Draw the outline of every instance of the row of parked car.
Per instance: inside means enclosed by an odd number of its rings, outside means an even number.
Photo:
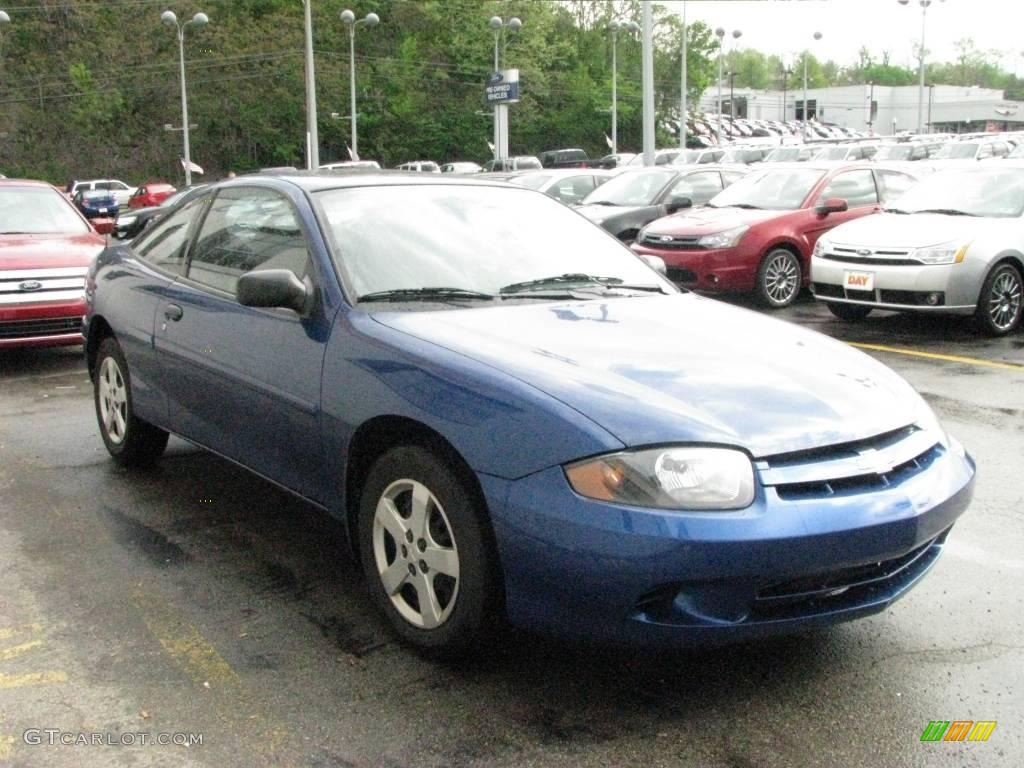
[[[137,187],[132,187],[122,181],[115,179],[70,180],[63,191],[88,220],[102,220],[97,223],[97,229],[104,235],[114,230],[113,221],[117,219],[122,208],[137,210],[158,206],[166,199],[176,192],[175,187],[165,182],[155,181],[147,182]]]

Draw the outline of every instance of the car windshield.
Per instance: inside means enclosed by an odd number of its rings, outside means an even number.
[[[956,213],[985,217],[1020,217],[1024,208],[1024,168],[987,167],[973,168],[968,169],[944,171],[925,178],[892,203],[889,209],[910,213],[929,211]]]
[[[675,292],[666,281],[602,230],[549,197],[516,188],[467,185],[384,186],[328,190],[315,194],[321,220],[330,237],[335,259],[358,297],[379,292],[441,287],[498,296],[502,287],[564,275],[601,275],[600,283],[655,286],[666,292]]]
[[[515,184],[537,190],[541,189],[552,177],[550,174],[524,174],[526,175],[512,177],[508,179],[509,182]]]
[[[805,169],[768,170],[750,174],[738,180],[709,201],[712,207],[742,207],[775,210],[794,210],[798,209],[824,174],[822,170],[809,168]]]
[[[26,233],[31,234],[57,234],[61,233],[80,234],[90,231],[88,226],[60,193],[53,189],[45,187],[6,186],[0,189],[0,234]]]
[[[646,170],[635,172],[627,172],[613,178],[595,190],[583,200],[583,204],[599,204],[623,206],[644,206],[653,205],[656,198],[674,176],[673,171]]]
[[[840,161],[845,160],[849,152],[848,147],[830,147],[822,149],[815,157],[815,160],[822,161]]]
[[[764,159],[765,162],[795,162],[801,160],[801,155],[802,147],[780,147],[771,151]]]
[[[874,157],[875,161],[894,161],[909,160],[913,151],[913,147],[906,145],[890,145],[880,147]]]
[[[978,143],[963,142],[961,143],[951,143],[947,144],[943,147],[934,155],[933,159],[974,159],[978,149]]]

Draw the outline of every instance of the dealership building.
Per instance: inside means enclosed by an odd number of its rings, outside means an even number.
[[[881,135],[917,129],[919,92],[918,86],[895,87],[866,84],[860,85],[812,89],[807,90],[807,111],[810,118],[856,130],[872,129]],[[923,122],[926,132],[947,132],[958,133],[983,131],[1024,130],[1024,102],[1004,99],[1002,90],[948,85],[927,85],[924,90]],[[755,119],[778,120],[803,119],[804,99],[802,90],[775,90],[735,89],[731,91],[732,105],[730,109],[730,90],[727,83],[722,84],[722,110],[724,114]],[[718,90],[713,85],[700,99],[700,109],[707,113],[717,113]]]

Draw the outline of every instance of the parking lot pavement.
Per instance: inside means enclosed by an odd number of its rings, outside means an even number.
[[[951,432],[961,438],[980,464],[975,503],[953,532],[940,563],[920,587],[883,615],[798,637],[714,650],[667,653],[572,648],[517,635],[461,667],[427,662],[394,642],[373,613],[335,523],[237,467],[176,440],[157,467],[144,473],[120,470],[107,459],[94,424],[90,386],[78,350],[44,350],[0,356],[0,765],[25,766],[378,766],[826,766],[1016,766],[1023,751],[1024,517],[1024,333],[996,341],[975,337],[958,321],[926,321],[890,316],[846,326],[808,300],[779,315],[857,344],[907,377],[926,396]],[[935,720],[993,720],[998,723],[987,743],[920,742],[923,730]],[[203,742],[186,746],[139,744],[141,735],[176,734]],[[102,734],[104,745],[60,745],[61,734]],[[26,729],[58,729],[53,747],[42,734]]]

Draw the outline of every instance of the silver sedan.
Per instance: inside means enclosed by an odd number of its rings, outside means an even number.
[[[942,171],[926,178],[889,205],[882,214],[843,224],[818,239],[811,262],[812,291],[837,316],[848,321],[863,319],[874,309],[917,312],[973,315],[982,330],[994,336],[1008,333],[1020,326],[1024,299],[1024,163],[1012,162]]]

